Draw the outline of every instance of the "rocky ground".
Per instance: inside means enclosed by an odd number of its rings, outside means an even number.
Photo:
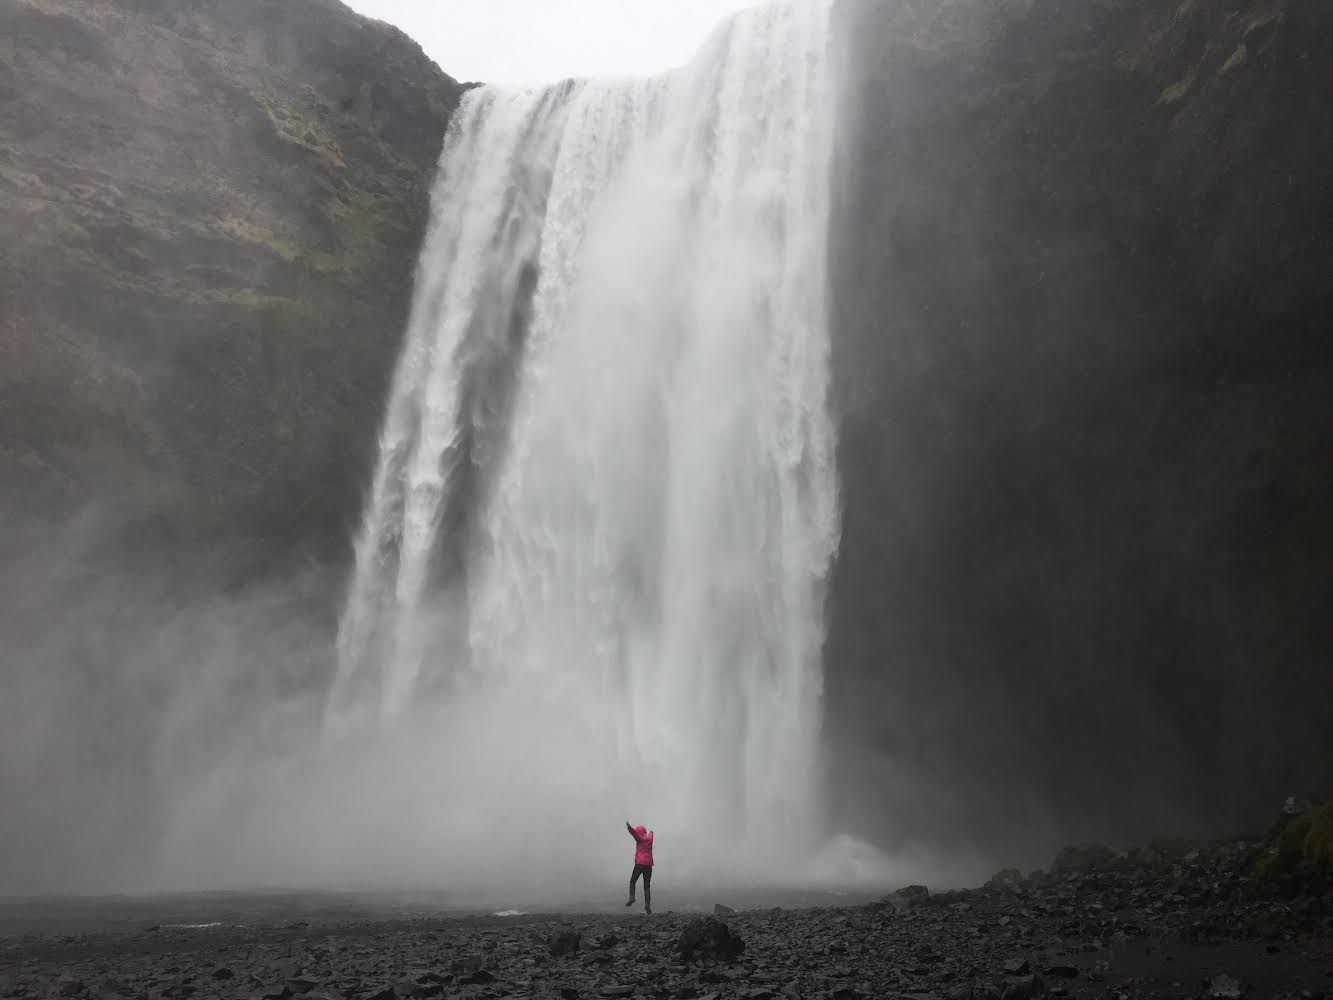
[[[885,997],[1016,1000],[1032,997],[1333,997],[1333,897],[1319,873],[1276,877],[1254,874],[1268,848],[1261,842],[1232,842],[1204,847],[1172,842],[1119,855],[1102,848],[1066,849],[1049,873],[1001,872],[981,889],[933,894],[924,887],[908,887],[874,904],[834,909],[730,911],[720,903],[715,917],[673,913],[572,917],[529,916],[327,924],[301,922],[272,927],[158,928],[80,936],[30,935],[0,939],[0,997],[290,1000],[429,1000],[440,998],[562,997],[740,998],[753,1000],[818,997],[840,1000]]]

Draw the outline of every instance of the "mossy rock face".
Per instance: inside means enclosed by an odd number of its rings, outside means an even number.
[[[261,575],[303,558],[332,563],[345,559],[410,298],[414,267],[444,131],[464,88],[447,76],[404,34],[328,0],[247,0],[203,5],[185,0],[142,0],[110,5],[83,0],[20,0],[0,7],[0,75],[21,98],[0,108],[0,525],[46,523],[53,529],[89,507],[123,525],[135,551],[217,556],[231,578]]]
[[[1278,835],[1271,851],[1260,860],[1257,867],[1259,874],[1267,876],[1290,874],[1303,869],[1316,869],[1326,872],[1333,867],[1333,802],[1309,810],[1289,820]]]

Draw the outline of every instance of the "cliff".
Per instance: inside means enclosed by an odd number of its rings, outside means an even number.
[[[1041,861],[1054,840],[1245,826],[1277,796],[1333,779],[1333,405],[1333,341],[1326,335],[1333,291],[1333,134],[1320,105],[1333,84],[1333,10],[1319,0],[841,1],[838,40],[847,77],[839,129],[833,254],[835,358],[845,536],[830,591],[827,700],[839,821],[888,844],[914,838]],[[361,503],[444,128],[462,90],[401,34],[328,0],[0,0],[0,529],[58,530],[91,513],[134,552],[183,553],[196,571],[234,581],[313,561],[340,563]]]
[[[1325,229],[1333,213],[1333,133],[1320,103],[1333,85],[1333,9],[1308,0],[1059,3],[1052,0],[895,4],[850,1],[841,8],[850,79],[841,140],[835,249],[837,372],[845,517],[842,552],[832,590],[830,708],[849,781],[843,807],[857,814],[867,773],[880,793],[865,827],[889,839],[921,833],[1018,855],[1035,837],[1136,836],[1172,829],[1233,828],[1264,821],[1280,796],[1333,780],[1333,521],[1333,341],[1328,337],[1333,250]]]
[[[397,29],[362,18],[334,0],[124,0],[3,0],[0,5],[0,511],[7,525],[60,527],[76,516],[92,516],[139,552],[186,552],[201,564],[212,553],[227,576],[246,576],[305,557],[338,560],[356,516],[389,375],[409,301],[414,257],[424,226],[429,188],[446,125],[462,90]]]

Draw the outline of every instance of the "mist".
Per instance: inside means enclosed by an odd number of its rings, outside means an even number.
[[[669,771],[615,754],[606,741],[588,737],[613,730],[615,701],[547,689],[477,691],[403,712],[389,725],[354,736],[331,738],[323,725],[336,652],[327,609],[330,579],[321,573],[208,596],[181,579],[107,565],[93,517],[54,544],[48,535],[27,547],[6,536],[5,697],[0,703],[0,886],[5,896],[126,893],[134,895],[219,890],[441,891],[462,905],[556,903],[619,890],[625,874],[625,820],[651,819],[673,885],[746,888],[888,885],[927,870],[938,858],[888,858],[862,841],[834,837],[806,857],[794,857],[786,844],[747,842],[734,817],[700,815],[698,789],[681,788]]]

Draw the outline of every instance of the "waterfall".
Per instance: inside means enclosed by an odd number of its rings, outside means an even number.
[[[828,0],[790,0],[746,11],[722,27],[690,65],[655,80],[571,81],[540,91],[471,90],[448,129],[408,328],[384,424],[324,719],[329,741],[371,740],[412,727],[431,734],[432,788],[452,805],[453,825],[439,836],[456,857],[532,818],[572,843],[589,822],[615,828],[626,817],[658,827],[660,851],[695,872],[723,870],[728,843],[747,833],[746,862],[789,865],[822,837],[819,748],[824,586],[840,533],[830,413],[826,259],[832,121]]]

